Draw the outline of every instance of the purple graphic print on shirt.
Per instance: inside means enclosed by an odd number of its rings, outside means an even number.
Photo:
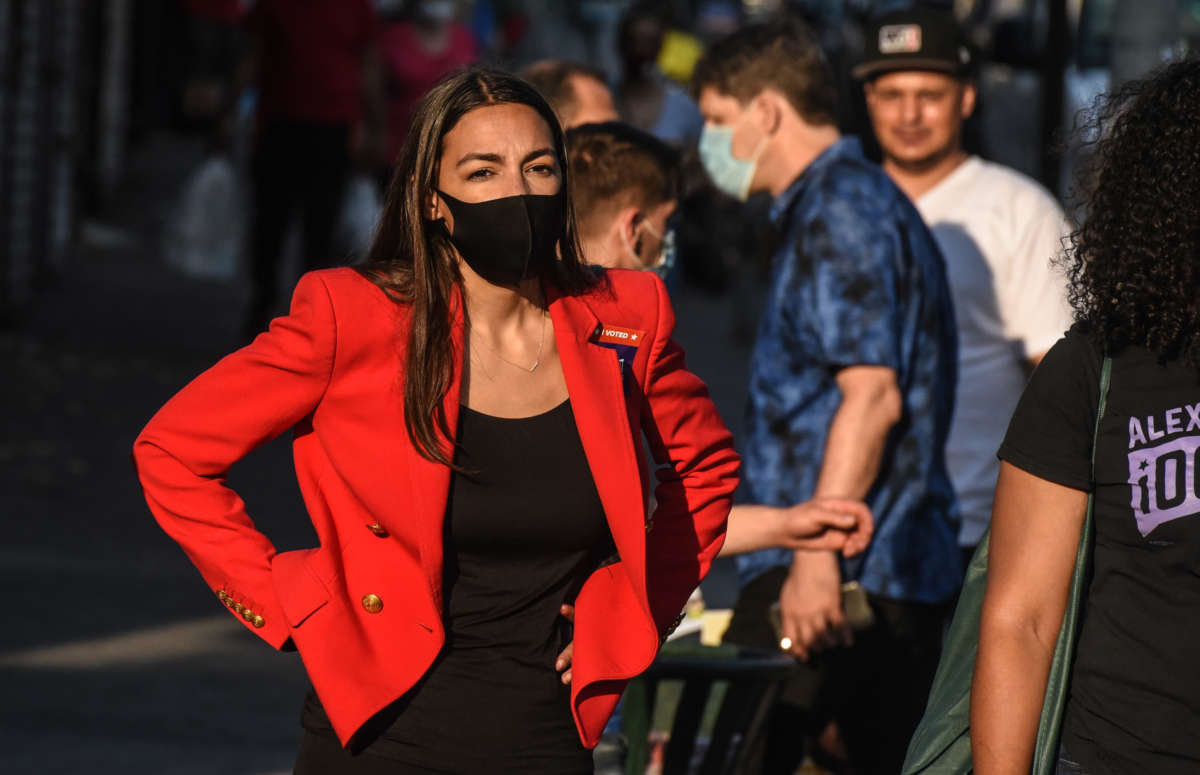
[[[1129,421],[1129,483],[1131,487],[1131,504],[1140,534],[1145,537],[1161,524],[1183,517],[1200,513],[1200,481],[1196,480],[1200,469],[1196,459],[1200,451],[1200,435],[1178,435],[1200,430],[1200,403],[1168,410],[1163,416],[1131,417]],[[1168,436],[1176,437],[1162,443],[1145,446]]]

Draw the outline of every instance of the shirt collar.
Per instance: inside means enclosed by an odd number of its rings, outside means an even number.
[[[805,188],[808,182],[821,174],[823,170],[841,158],[863,158],[860,139],[848,136],[841,138],[817,156],[791,184],[773,200],[769,213],[770,220],[777,225],[789,214],[793,204]]]

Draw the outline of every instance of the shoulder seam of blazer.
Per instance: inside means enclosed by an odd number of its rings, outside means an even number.
[[[650,276],[656,281],[652,283],[655,293],[655,310],[654,337],[643,377],[643,394],[648,388],[653,370],[671,336],[671,331],[663,332],[663,295],[664,289],[661,279],[654,275]]]
[[[337,312],[329,289],[323,277],[316,275],[315,279],[319,281],[330,311],[330,321],[332,329],[332,336],[331,351],[329,357],[329,368],[322,391],[317,400],[317,406],[324,400],[332,381],[335,370],[338,353],[338,329]]]

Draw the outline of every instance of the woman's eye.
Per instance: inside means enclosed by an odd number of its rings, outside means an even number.
[[[481,168],[473,172],[468,176],[468,180],[482,180],[488,178],[493,174],[492,171],[486,168]]]
[[[534,166],[529,169],[531,173],[544,176],[552,175],[555,173],[555,169],[552,165],[546,164],[540,164]]]

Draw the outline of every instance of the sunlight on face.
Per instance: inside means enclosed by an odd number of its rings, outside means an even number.
[[[900,164],[921,164],[947,155],[957,150],[963,121],[970,115],[974,105],[974,88],[949,75],[920,71],[901,71],[882,75],[865,86],[867,104],[875,134],[885,154]]]
[[[443,139],[437,183],[439,189],[454,198],[470,203],[526,194],[551,195],[560,191],[562,175],[550,128],[536,110],[523,104],[504,103],[479,107],[467,113]],[[453,232],[453,219],[449,209],[435,203],[432,218],[446,218],[448,228]]]

